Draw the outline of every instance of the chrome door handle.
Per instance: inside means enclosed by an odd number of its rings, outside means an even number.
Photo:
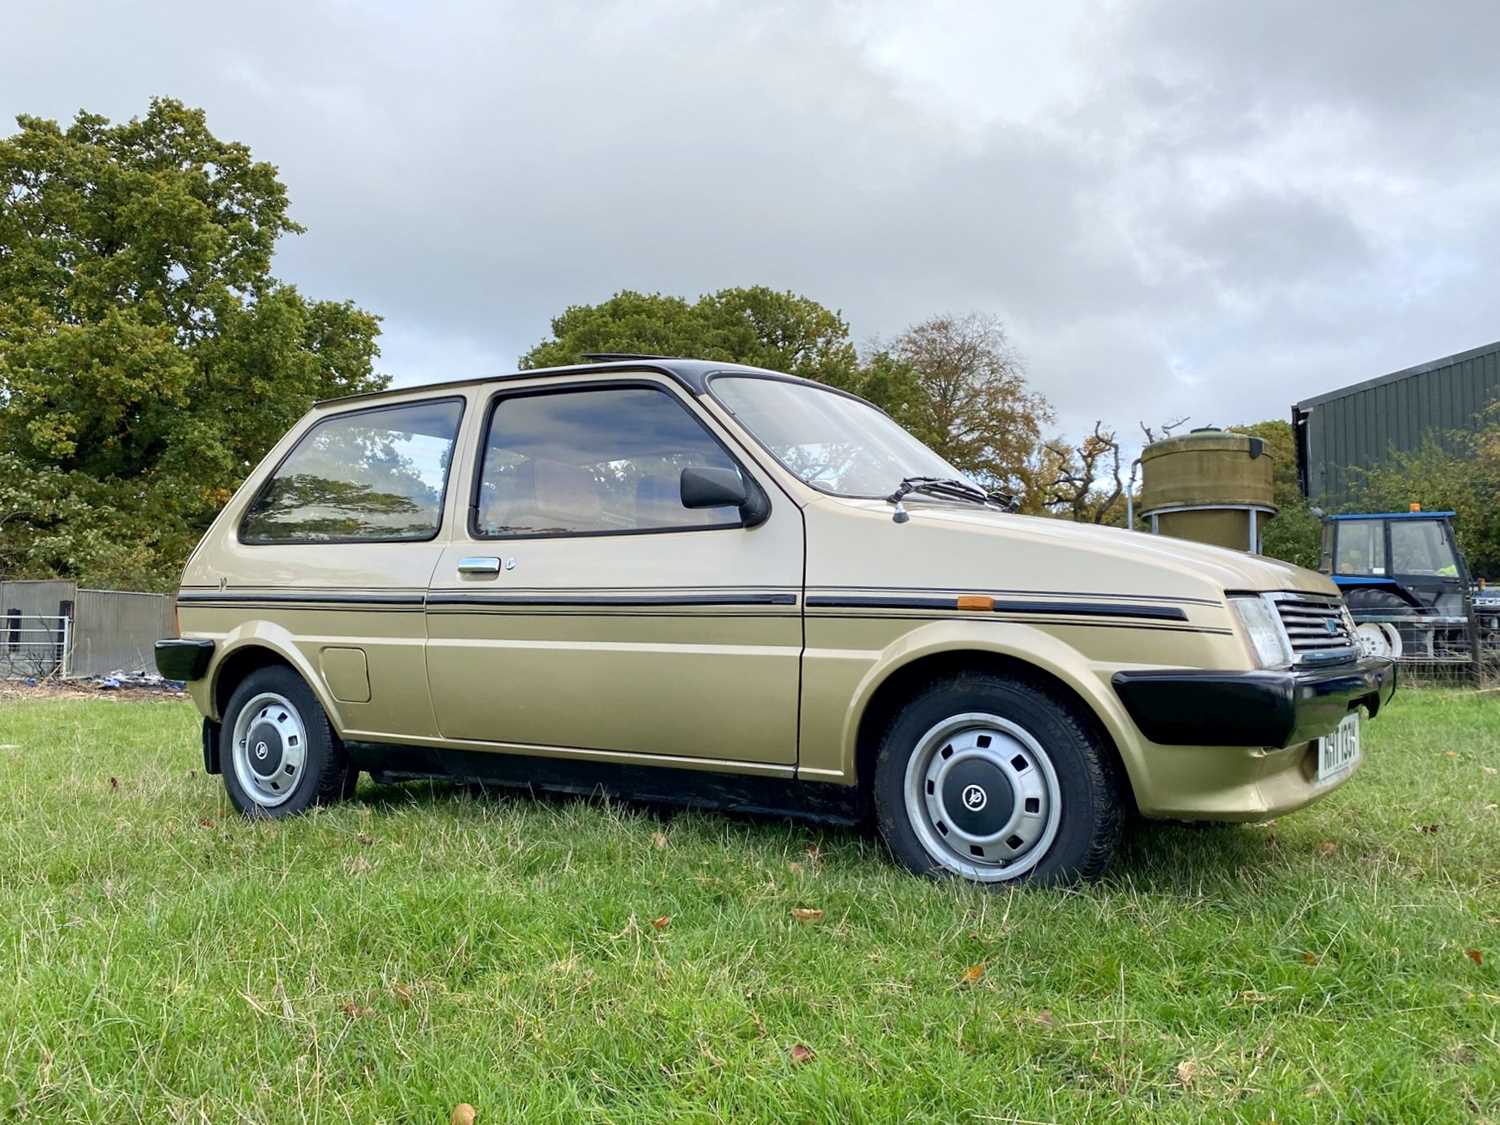
[[[498,575],[501,568],[501,560],[497,557],[464,557],[459,560],[457,568],[459,574],[468,574]]]

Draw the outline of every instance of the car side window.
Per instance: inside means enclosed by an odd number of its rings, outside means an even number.
[[[684,467],[703,467],[738,470],[738,466],[689,410],[665,391],[638,385],[513,395],[499,400],[491,413],[475,504],[473,531],[479,537],[625,533],[739,526],[741,517],[735,508],[689,509],[681,504],[680,477]]]
[[[444,400],[354,411],[324,419],[312,426],[278,467],[247,510],[240,529],[240,540],[250,544],[411,541],[428,540],[437,535],[457,430],[464,406],[461,399]]]

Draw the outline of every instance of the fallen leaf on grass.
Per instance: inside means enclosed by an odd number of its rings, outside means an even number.
[[[351,1018],[362,1018],[370,1016],[374,1014],[373,1009],[366,1006],[363,1006],[352,1000],[350,1000],[341,1005],[341,1011],[347,1016]]]
[[[450,1118],[450,1125],[474,1125],[477,1116],[475,1108],[467,1103],[459,1103],[453,1108]]]
[[[1439,832],[1441,827],[1439,824],[1434,823],[1432,824],[1426,824],[1417,826],[1417,831],[1422,834],[1435,834]]]
[[[392,989],[393,994],[402,1006],[410,1006],[413,1000],[413,992],[411,988],[403,984],[397,984]]]
[[[801,877],[804,872],[804,868],[802,864],[797,862],[792,862],[788,864],[789,870],[794,876]]]
[[[1450,750],[1445,752],[1444,756],[1450,759],[1456,759],[1458,756],[1458,752]]]
[[[109,779],[109,783],[112,790],[118,790],[120,786],[118,778],[111,776]]]
[[[1465,949],[1466,956],[1476,965],[1482,966],[1483,962],[1483,953],[1480,949]]]
[[[663,849],[667,848],[668,838],[664,832],[657,831],[652,834],[652,843],[658,849]]]
[[[208,828],[211,829],[215,827],[215,822],[212,818],[204,817],[199,819],[198,823],[200,827]]]
[[[1041,1010],[1035,1014],[1033,1018],[1036,1023],[1045,1028],[1050,1029],[1054,1026],[1055,1022],[1053,1014],[1050,1010]]]
[[[670,916],[664,915],[653,919],[651,925],[658,930],[664,930],[670,923]]]
[[[960,975],[959,982],[960,986],[971,986],[979,982],[984,976],[986,969],[985,963],[981,962],[970,966]]]
[[[1186,1059],[1176,1065],[1176,1074],[1179,1082],[1185,1087],[1190,1087],[1199,1074],[1199,1065],[1195,1059]]]
[[[1499,772],[1496,767],[1483,766],[1482,769],[1485,774],[1494,776]]]
[[[359,844],[368,846],[374,844],[375,839],[372,835],[362,832],[356,835],[356,839]]]
[[[1302,959],[1307,965],[1318,965],[1321,960],[1320,956],[1312,952],[1303,952]]]
[[[798,907],[791,910],[791,916],[800,923],[809,923],[821,921],[824,917],[823,909]]]
[[[1326,857],[1330,857],[1336,853],[1338,849],[1337,842],[1330,840],[1324,840],[1318,846],[1318,851],[1321,856]]]
[[[816,1057],[813,1049],[803,1043],[797,1043],[792,1046],[789,1052],[789,1057],[794,1066],[809,1062]]]

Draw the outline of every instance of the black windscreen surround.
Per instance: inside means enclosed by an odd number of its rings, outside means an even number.
[[[647,387],[619,386],[511,396],[498,401],[491,415],[476,503],[474,532],[481,536],[596,534],[681,530],[738,525],[741,519],[735,508],[693,510],[683,507],[680,496],[680,472],[687,467],[738,469],[720,445],[668,392]]]
[[[248,509],[241,526],[240,540],[252,544],[429,540],[438,533],[456,433],[463,409],[462,399],[444,400],[363,410],[324,419],[310,429],[272,475]]]

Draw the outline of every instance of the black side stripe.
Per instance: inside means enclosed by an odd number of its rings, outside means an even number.
[[[181,591],[177,596],[178,603],[227,603],[231,604],[266,603],[297,605],[349,604],[395,606],[421,606],[424,602],[423,594],[405,594],[310,592],[294,594],[246,593],[212,590],[208,591]]]
[[[427,604],[433,606],[516,606],[562,607],[715,606],[796,605],[797,598],[795,594],[769,593],[665,595],[556,595],[550,596],[454,593],[435,592],[428,597]]]
[[[1102,619],[1015,617],[997,615],[993,617],[978,617],[963,619],[979,623],[991,623],[1024,622],[1044,627],[1081,627],[1085,628],[1155,632],[1165,631],[1195,634],[1235,635],[1231,629],[1145,622],[1136,622]],[[929,622],[954,621],[954,617],[911,612],[870,614],[858,613],[808,613],[803,619],[812,622],[882,621]]]
[[[1011,614],[1041,614],[1061,616],[1120,617],[1154,620],[1187,621],[1187,612],[1175,606],[1143,605],[1099,602],[1019,601],[994,599],[990,612]],[[957,598],[862,596],[836,596],[812,595],[806,599],[807,608],[959,609]]]
[[[1199,604],[1220,607],[1223,602],[1213,599],[1171,595],[1152,595],[1118,592],[1030,589],[1013,588],[978,590],[971,586],[962,588],[929,586],[919,587],[891,587],[815,584],[813,588],[824,591],[834,591],[849,595],[913,595],[982,594],[986,596],[1020,595],[1026,597],[1045,597],[1087,600],[1096,599],[1158,603]]]

